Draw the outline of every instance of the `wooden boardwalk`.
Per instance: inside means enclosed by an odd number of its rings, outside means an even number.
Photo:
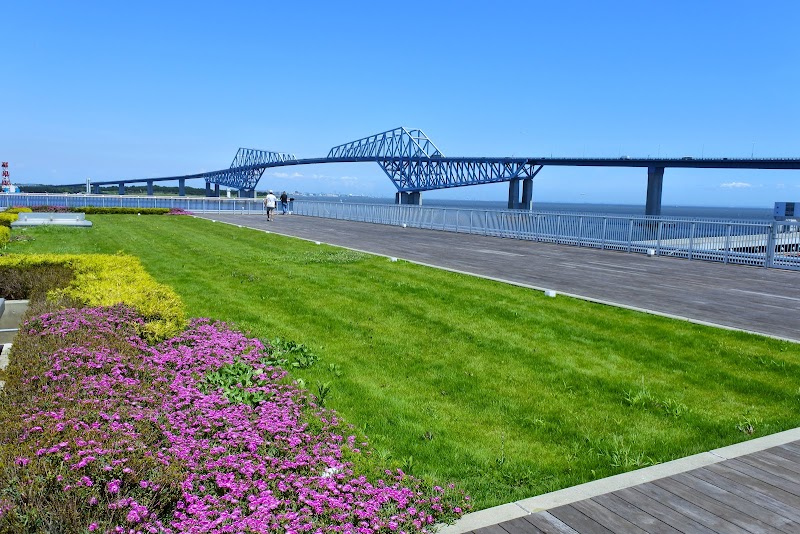
[[[709,534],[800,533],[800,440],[791,443],[664,478],[471,531],[475,534],[517,534],[540,533],[599,534],[620,533]]]
[[[457,233],[299,216],[277,216],[275,222],[267,222],[264,215],[209,213],[202,217],[351,248],[533,287],[551,290],[602,302],[800,341],[800,272],[642,255]]]

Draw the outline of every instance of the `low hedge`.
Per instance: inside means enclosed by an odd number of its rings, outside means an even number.
[[[110,306],[122,303],[135,309],[146,319],[142,334],[151,339],[157,340],[173,336],[185,328],[186,322],[182,301],[170,287],[158,283],[145,271],[136,257],[124,255],[72,255],[40,254],[34,255],[8,254],[0,257],[0,293],[6,293],[10,290],[8,286],[16,280],[18,285],[25,287],[24,278],[19,272],[32,273],[49,268],[57,270],[69,270],[72,274],[67,284],[53,282],[46,292],[46,299],[57,301],[63,299],[89,306]],[[34,293],[37,280],[42,281],[44,276],[34,276],[27,284],[29,293]]]
[[[158,215],[163,215],[169,213],[169,208],[139,208],[109,207],[102,207],[84,206],[86,207],[74,208],[70,208],[70,211],[86,213],[87,215],[92,214],[125,214]]]
[[[30,208],[26,207],[22,207],[16,206],[18,207],[12,207],[5,210],[5,213],[12,213],[16,214],[23,213],[31,213],[33,210]]]
[[[16,221],[18,219],[18,215],[15,213],[10,213],[7,211],[3,212],[0,212],[0,226],[10,228],[12,222]]]
[[[10,239],[10,228],[4,226],[0,226],[0,247],[2,247],[9,243]]]
[[[89,206],[77,207],[37,205],[25,209],[30,211],[44,213],[67,213],[106,214],[150,215],[183,214],[189,214],[192,213],[179,208],[140,208],[118,207],[101,207]]]

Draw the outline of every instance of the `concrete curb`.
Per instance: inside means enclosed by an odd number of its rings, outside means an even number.
[[[0,370],[5,370],[9,363],[9,356],[11,349],[12,345],[10,342],[5,344],[0,344]],[[4,388],[5,381],[0,380],[0,389]]]
[[[664,463],[598,480],[465,515],[455,523],[438,530],[439,534],[460,534],[549,509],[674,475],[795,441],[800,440],[800,427],[789,430]]]

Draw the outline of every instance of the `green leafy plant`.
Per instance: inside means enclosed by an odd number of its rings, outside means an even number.
[[[293,341],[276,338],[269,342],[273,349],[267,361],[275,362],[274,365],[298,369],[306,369],[312,367],[320,358],[305,345],[297,343]]]
[[[263,374],[263,370],[254,368],[242,360],[238,360],[234,363],[224,365],[217,370],[208,372],[205,376],[206,392],[221,389],[223,394],[231,402],[237,404],[244,404],[254,407],[272,397],[273,394],[262,391],[254,390],[259,384],[259,376]]]
[[[317,393],[316,397],[317,401],[320,406],[325,406],[325,401],[331,391],[332,386],[330,382],[322,382],[317,385]]]

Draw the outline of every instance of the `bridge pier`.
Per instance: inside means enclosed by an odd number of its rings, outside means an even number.
[[[125,184],[122,182],[119,183],[118,194],[121,196],[125,194]]]
[[[98,195],[100,194],[100,186],[98,185],[92,185],[92,193]]]
[[[509,181],[508,209],[515,209],[532,210],[532,206],[533,178],[526,178],[524,179],[514,179]],[[522,199],[520,202],[520,182],[522,182]]]
[[[415,205],[422,206],[422,200],[421,193],[419,190],[415,192],[397,192],[395,195],[395,203],[405,205]]]
[[[147,196],[152,196],[154,195],[153,188],[153,182],[152,180],[148,180],[147,183]]]
[[[255,190],[253,189],[240,189],[239,192],[239,197],[242,198],[254,198],[255,196]]]
[[[178,180],[179,184],[179,196],[184,197],[182,196],[186,196],[185,193],[185,179],[180,179]]]
[[[220,186],[218,183],[214,183],[214,189],[212,193],[211,187],[212,183],[210,182],[206,182],[206,197],[217,197],[221,196],[219,194]]]
[[[653,215],[657,216],[661,214],[661,209],[663,182],[664,167],[654,167],[648,167],[648,180],[645,215]]]

